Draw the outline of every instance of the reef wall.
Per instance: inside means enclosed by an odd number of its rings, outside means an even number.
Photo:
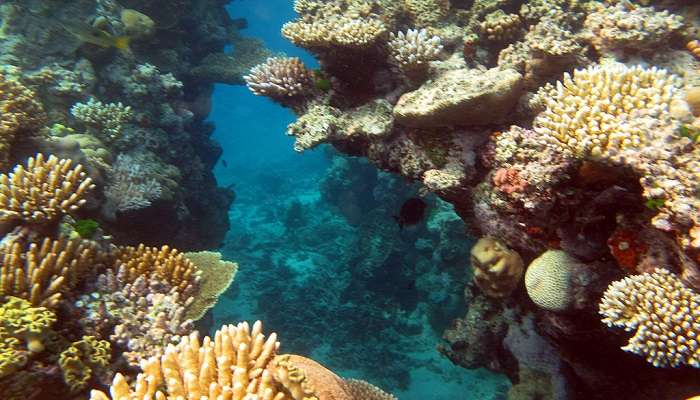
[[[378,167],[416,181],[452,204],[477,237],[483,237],[472,250],[473,283],[465,289],[468,313],[445,333],[444,354],[467,368],[485,367],[506,373],[514,383],[508,398],[678,399],[699,393],[697,356],[700,225],[698,174],[700,123],[699,6],[688,2],[535,0],[527,1],[370,0],[294,1],[298,18],[284,25],[281,35],[317,56],[321,71],[310,71],[297,58],[273,57],[252,69],[245,79],[250,89],[296,111],[298,119],[287,128],[299,152],[327,142],[346,154],[364,156]]]

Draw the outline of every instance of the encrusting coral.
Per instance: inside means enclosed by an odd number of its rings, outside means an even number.
[[[602,322],[611,327],[620,327],[628,331],[636,331],[623,350],[642,356],[650,363],[657,367],[677,367],[685,364],[700,369],[700,355],[698,339],[700,332],[700,295],[689,288],[674,274],[665,269],[658,269],[654,272],[627,277],[610,285],[603,296],[599,306],[599,312],[603,317]]]
[[[206,337],[201,341],[196,333],[183,337],[179,344],[169,347],[163,356],[150,358],[141,362],[142,373],[137,376],[135,384],[130,386],[121,374],[116,375],[110,388],[111,397],[100,391],[91,391],[91,400],[110,400],[197,399],[203,398],[241,400],[252,398],[273,400],[394,400],[394,397],[365,382],[353,380],[343,380],[319,364],[304,357],[292,355],[275,355],[280,345],[274,332],[266,337],[262,332],[262,324],[258,321],[251,327],[246,323],[224,326],[215,333],[214,340]]]
[[[19,220],[39,224],[54,220],[64,214],[71,213],[84,204],[87,193],[94,188],[92,181],[83,170],[81,165],[73,166],[71,159],[60,159],[51,155],[47,159],[40,153],[28,159],[26,167],[22,165],[17,165],[11,174],[0,174],[0,222]]]
[[[474,280],[478,287],[490,297],[501,298],[508,296],[513,292],[521,280],[524,269],[523,261],[520,256],[516,251],[509,249],[503,244],[494,238],[488,237],[480,239],[474,246],[471,251],[471,263],[474,275]]]

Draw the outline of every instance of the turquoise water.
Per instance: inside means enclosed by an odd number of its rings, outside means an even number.
[[[234,283],[214,309],[215,325],[259,318],[280,335],[283,351],[309,355],[342,376],[365,379],[406,400],[441,399],[500,399],[508,389],[507,379],[484,370],[467,370],[453,365],[435,349],[449,321],[464,314],[461,291],[467,278],[468,256],[463,224],[448,204],[432,198],[428,220],[419,226],[401,232],[393,219],[402,201],[416,194],[417,187],[391,175],[379,173],[364,161],[345,158],[324,147],[298,154],[292,150],[293,140],[284,134],[287,124],[294,120],[294,114],[266,98],[254,96],[246,87],[217,85],[210,119],[218,126],[213,138],[223,145],[226,167],[220,161],[215,170],[220,186],[233,185],[237,198],[230,212],[231,227],[222,250],[225,258],[238,261],[241,269]],[[264,40],[269,49],[302,57],[307,64],[313,65],[313,59],[281,38],[279,28],[294,16],[290,1],[278,0],[261,3],[246,1],[233,3],[228,9],[234,17],[246,17],[250,26],[244,33]],[[437,249],[451,246],[460,248],[462,260],[440,261]],[[439,236],[448,226],[451,234]],[[384,249],[374,253],[367,247]]]

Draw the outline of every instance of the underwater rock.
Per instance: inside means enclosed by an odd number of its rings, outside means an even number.
[[[418,90],[404,94],[399,100],[394,109],[394,116],[398,124],[416,128],[441,127],[453,125],[476,125],[493,124],[505,121],[515,105],[522,89],[522,75],[511,69],[502,70],[498,69],[483,70],[467,69],[461,69],[446,72],[421,86]]]

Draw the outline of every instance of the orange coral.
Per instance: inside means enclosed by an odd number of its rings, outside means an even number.
[[[636,268],[640,260],[641,256],[647,252],[648,247],[644,242],[640,241],[636,233],[630,230],[622,228],[618,228],[613,233],[608,240],[608,246],[613,256],[616,260],[619,266],[631,272],[636,272]]]
[[[700,40],[693,40],[688,42],[686,46],[689,51],[695,56],[699,59],[700,59]]]

